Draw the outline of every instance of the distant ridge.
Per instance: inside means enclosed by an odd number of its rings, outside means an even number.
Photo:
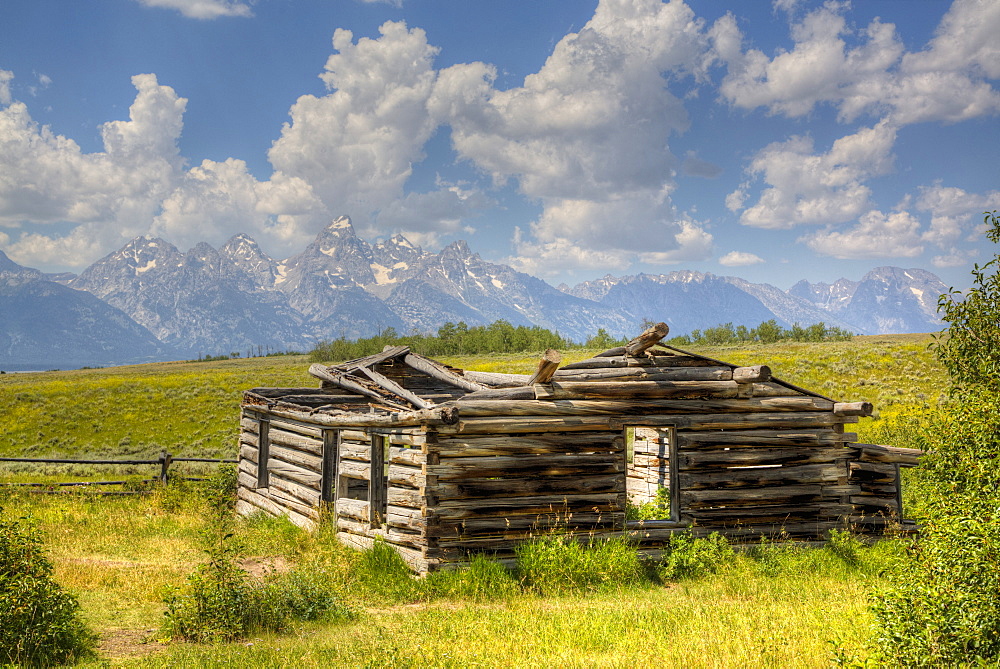
[[[787,291],[737,278],[690,271],[603,278],[558,288],[506,265],[485,261],[463,241],[455,241],[437,253],[425,251],[400,235],[372,244],[357,236],[349,217],[341,217],[331,222],[302,252],[282,260],[271,259],[248,234],[237,234],[217,250],[204,242],[183,253],[164,239],[139,237],[94,263],[79,275],[50,275],[19,266],[0,252],[0,284],[7,293],[26,281],[46,283],[45,299],[99,299],[109,312],[90,311],[95,330],[115,322],[139,339],[128,343],[121,334],[123,357],[190,357],[269,350],[308,350],[321,339],[368,337],[393,327],[398,333],[434,331],[447,321],[483,325],[502,318],[516,325],[539,325],[581,342],[601,329],[614,336],[632,335],[643,320],[666,320],[676,335],[728,322],[750,327],[771,319],[786,327],[821,322],[861,334],[924,332],[940,329],[935,301],[947,288],[934,274],[921,269],[876,268],[857,281],[842,279],[832,284],[800,282]],[[9,367],[48,337],[43,324],[23,325],[0,358],[0,368]],[[82,345],[80,361],[88,365],[98,358],[97,352]],[[67,332],[85,341],[85,334],[67,325]],[[68,312],[46,308],[50,318]]]

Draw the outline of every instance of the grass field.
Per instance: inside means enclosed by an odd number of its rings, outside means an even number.
[[[646,579],[638,584],[542,597],[525,589],[477,599],[419,580],[383,585],[358,579],[358,554],[338,546],[326,533],[306,534],[284,521],[259,519],[238,523],[235,536],[248,563],[284,569],[322,561],[345,601],[360,614],[354,621],[334,624],[301,623],[290,633],[213,646],[159,642],[166,587],[182,585],[197,564],[204,561],[205,512],[194,490],[179,485],[145,497],[5,495],[4,516],[29,516],[43,531],[58,580],[80,598],[86,620],[102,634],[102,666],[415,666],[631,666],[654,663],[667,666],[770,667],[829,666],[837,652],[848,655],[859,650],[870,633],[867,597],[880,584],[880,567],[900,548],[896,541],[858,550],[856,559],[846,561],[829,550],[770,551],[733,558],[716,574],[676,583]],[[195,363],[172,363],[94,370],[0,375],[0,398],[6,413],[0,425],[0,455],[94,457],[149,456],[163,450],[186,456],[234,457],[240,391],[254,386],[314,386],[305,356]],[[870,400],[878,416],[856,426],[862,440],[906,446],[909,426],[942,398],[947,379],[927,348],[927,335],[858,338],[847,342],[696,349],[698,353],[738,364],[769,364],[778,377],[840,400]],[[444,359],[450,364],[471,369],[532,372],[537,355]],[[0,469],[0,481],[96,473],[57,465],[41,469],[13,464]],[[563,360],[580,360],[593,352],[570,351]]]

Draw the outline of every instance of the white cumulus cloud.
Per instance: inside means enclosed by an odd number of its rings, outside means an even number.
[[[309,95],[300,97],[290,110],[292,121],[284,126],[280,137],[271,148],[268,157],[277,170],[308,182],[319,199],[332,211],[350,215],[361,227],[371,223],[375,211],[404,196],[404,185],[412,173],[412,165],[423,158],[423,148],[436,126],[426,107],[436,76],[432,61],[438,49],[428,44],[423,29],[408,29],[403,22],[388,22],[381,26],[379,39],[361,38],[355,44],[351,31],[337,29],[332,43],[337,52],[329,57],[322,78],[331,92],[321,97]]]
[[[740,251],[732,251],[719,258],[719,262],[721,265],[734,267],[747,266],[764,263],[764,259],[752,253]]]
[[[838,223],[857,218],[871,208],[871,190],[865,183],[870,177],[887,174],[893,167],[893,149],[897,131],[885,121],[871,128],[865,128],[835,141],[827,154],[816,154],[811,138],[799,136],[767,146],[754,157],[748,169],[751,175],[762,178],[767,186],[760,194],[757,202],[742,212],[740,220],[742,224],[769,229],[788,229],[804,224],[812,225]],[[748,186],[744,184],[726,198],[727,206],[735,210],[739,209],[748,197]]]
[[[184,17],[206,20],[224,17],[252,17],[253,13],[248,3],[237,0],[135,0],[141,4],[148,7],[178,10]]]
[[[920,221],[908,212],[902,211],[887,214],[877,210],[872,210],[863,215],[854,227],[845,231],[820,231],[801,238],[816,253],[841,259],[862,259],[904,257],[910,258],[919,256],[924,252],[920,231]]]

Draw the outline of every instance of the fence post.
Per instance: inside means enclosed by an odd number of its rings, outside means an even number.
[[[160,476],[160,481],[163,486],[166,486],[168,482],[168,469],[172,459],[171,455],[165,451],[162,451],[160,458],[161,469]]]

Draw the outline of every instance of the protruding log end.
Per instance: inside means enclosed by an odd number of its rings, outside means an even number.
[[[739,384],[749,384],[757,382],[768,382],[771,378],[771,369],[766,365],[756,365],[754,366],[740,367],[733,369],[733,381]]]
[[[845,403],[835,403],[833,410],[834,414],[840,416],[853,416],[870,417],[873,412],[873,405],[868,402],[849,402]]]
[[[532,385],[538,383],[548,383],[556,371],[562,359],[561,353],[553,349],[547,349],[539,362],[536,373],[529,380],[526,385]]]
[[[669,332],[669,326],[665,323],[662,322],[654,324],[637,337],[629,342],[625,347],[625,354],[630,356],[637,357],[666,336]]]
[[[444,424],[449,425],[453,425],[457,423],[459,419],[459,411],[458,407],[452,406],[440,408],[440,416]]]

